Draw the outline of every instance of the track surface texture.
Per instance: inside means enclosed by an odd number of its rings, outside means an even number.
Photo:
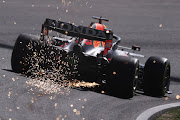
[[[0,97],[0,116],[1,120],[71,120],[135,120],[141,113],[149,108],[169,103],[179,102],[180,100],[176,99],[176,95],[180,94],[180,37],[180,0],[96,0],[19,0],[0,0]],[[49,94],[45,94],[35,87],[28,86],[25,82],[29,79],[11,71],[11,65],[10,63],[12,50],[16,39],[20,33],[40,34],[41,24],[44,22],[45,18],[60,19],[62,21],[73,22],[78,25],[81,24],[87,27],[91,21],[96,21],[91,19],[92,15],[97,16],[101,16],[109,18],[110,22],[106,23],[107,27],[112,28],[115,34],[119,35],[122,39],[121,45],[129,47],[132,45],[138,45],[142,47],[140,54],[144,54],[145,58],[141,60],[142,64],[150,56],[159,56],[166,57],[170,60],[172,69],[171,73],[171,84],[170,89],[173,93],[165,97],[159,98],[147,96],[140,93],[138,93],[131,99],[123,99],[91,91],[78,89],[70,89],[70,93],[67,95],[53,93]],[[68,6],[67,1],[71,2]]]

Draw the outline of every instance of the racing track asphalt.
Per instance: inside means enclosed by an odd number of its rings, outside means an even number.
[[[0,74],[0,116],[1,120],[56,120],[60,119],[77,120],[102,120],[135,120],[141,113],[150,108],[160,105],[179,102],[179,99],[176,99],[176,95],[180,94],[180,47],[179,49],[180,43],[180,1],[178,0],[128,0],[65,0],[65,2],[70,1],[69,5],[62,3],[63,0],[30,0],[26,1],[22,0],[0,0],[0,67],[1,65]],[[33,87],[27,88],[27,83],[26,85],[27,78],[13,72],[11,70],[10,60],[13,46],[16,39],[20,33],[27,33],[38,34],[40,33],[41,25],[47,17],[55,19],[61,19],[62,21],[73,22],[78,25],[80,24],[88,26],[90,22],[95,20],[90,19],[92,15],[106,17],[110,19],[110,23],[106,23],[108,27],[113,29],[114,33],[122,37],[122,45],[129,47],[132,45],[138,45],[142,47],[142,51],[139,53],[145,55],[145,59],[140,59],[143,64],[147,58],[152,55],[168,57],[171,62],[172,70],[172,80],[170,88],[174,93],[161,98],[150,97],[139,93],[131,99],[123,99],[91,91],[71,89],[69,95],[57,94],[54,93],[50,94],[46,94]]]

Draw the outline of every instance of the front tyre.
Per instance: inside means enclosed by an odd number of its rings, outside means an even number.
[[[151,57],[146,61],[144,70],[144,74],[143,89],[145,93],[146,94],[152,96],[164,96],[167,91],[169,91],[170,79],[170,63],[168,59],[159,57],[153,57],[155,56]]]

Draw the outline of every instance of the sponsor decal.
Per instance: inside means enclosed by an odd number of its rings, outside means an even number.
[[[59,47],[64,47],[69,43],[64,43],[66,44],[63,44]]]
[[[63,43],[62,45],[59,47],[63,47]]]
[[[104,48],[105,46],[105,42],[103,40],[102,44]]]
[[[52,29],[61,33],[77,37],[81,36],[80,37],[84,36],[83,37],[88,39],[91,38],[92,38],[97,39],[95,38],[106,40],[107,38],[111,39],[112,36],[110,36],[103,31],[95,29],[94,29],[87,27],[81,26],[71,25],[73,24],[63,22],[50,19],[46,19],[45,24],[44,22],[45,27],[48,27],[46,28]]]
[[[92,40],[85,39],[85,44],[88,45],[92,45]]]
[[[96,48],[100,46],[101,46],[101,41],[95,41],[94,39],[93,44],[93,46]]]

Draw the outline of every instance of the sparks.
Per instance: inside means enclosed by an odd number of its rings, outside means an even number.
[[[9,99],[11,96],[11,92],[9,90],[8,97]]]
[[[76,115],[80,115],[80,111],[76,111]]]
[[[55,109],[57,109],[57,103],[54,104]]]
[[[15,81],[15,78],[12,78],[12,81]]]
[[[106,92],[102,91],[100,92],[103,94]]]
[[[165,100],[168,100],[168,97],[165,97]]]
[[[84,101],[86,102],[87,100],[85,97]]]
[[[71,104],[70,107],[73,107],[73,104]]]
[[[73,112],[77,112],[77,109],[73,109]]]
[[[176,95],[176,99],[180,99],[180,95]]]

